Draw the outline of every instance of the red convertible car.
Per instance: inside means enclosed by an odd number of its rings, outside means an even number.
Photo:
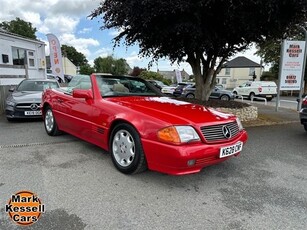
[[[233,115],[219,112],[211,108],[176,100],[165,96],[149,83],[139,78],[126,76],[117,76],[96,74],[90,76],[82,75],[74,77],[66,88],[54,89],[47,89],[43,94],[41,107],[44,120],[44,124],[47,134],[51,136],[58,135],[63,131],[96,145],[109,152],[116,168],[122,173],[129,174],[141,172],[147,169],[175,175],[179,175],[199,172],[203,167],[222,162],[233,156],[239,155],[248,137],[239,119]]]

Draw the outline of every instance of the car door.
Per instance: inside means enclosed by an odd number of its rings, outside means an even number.
[[[220,94],[220,91],[218,87],[214,87],[214,88],[211,93],[210,96],[210,98],[219,98]]]

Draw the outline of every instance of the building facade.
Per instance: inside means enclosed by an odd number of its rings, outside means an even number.
[[[4,30],[0,30],[0,85],[17,85],[22,80],[26,78],[45,78],[46,76],[45,44],[44,42],[37,40],[27,38],[8,32]]]
[[[241,56],[234,59],[224,64],[223,67],[220,72],[217,76],[217,84],[222,84],[225,88],[229,89],[232,89],[250,80],[260,80],[260,78],[262,74],[263,66],[245,57]]]

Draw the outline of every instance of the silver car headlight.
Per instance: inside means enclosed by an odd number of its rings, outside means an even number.
[[[236,121],[238,125],[240,131],[244,129],[242,124],[239,118],[236,118]]]

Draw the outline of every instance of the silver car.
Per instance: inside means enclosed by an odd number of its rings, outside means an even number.
[[[219,86],[215,86],[215,87],[212,91],[209,97],[211,99],[217,99],[229,101],[229,100],[233,100],[235,99],[235,95],[230,91],[229,90],[225,90]],[[196,92],[195,84],[192,85],[187,87],[183,89],[183,91],[181,95],[181,97],[194,98],[195,98],[195,90]]]
[[[6,107],[5,111],[7,120],[10,121],[15,119],[26,118],[40,118],[42,114],[40,108],[42,97],[42,93],[45,89],[50,88],[59,88],[60,86],[56,80],[50,80],[40,79],[42,80],[34,79],[26,79],[21,81],[19,85],[15,88],[11,88],[9,91],[11,92],[6,100]]]

